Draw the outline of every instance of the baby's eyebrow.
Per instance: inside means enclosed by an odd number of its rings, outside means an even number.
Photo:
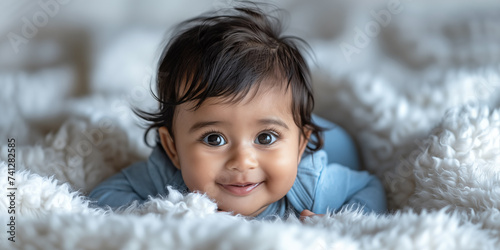
[[[224,122],[218,121],[199,121],[201,122],[196,122],[189,130],[190,134],[196,131],[205,127],[222,124]],[[268,125],[272,124],[273,125],[277,125],[289,130],[289,128],[286,123],[279,119],[275,118],[269,118],[265,119],[261,119],[257,122],[262,125]]]
[[[196,122],[189,130],[190,133],[195,132],[195,131],[208,126],[216,125],[221,123],[223,122],[217,121],[199,121],[201,122]]]
[[[288,130],[289,128],[286,123],[279,119],[275,118],[269,118],[267,119],[261,119],[260,118],[259,123],[263,125],[267,125],[271,124],[280,126]]]

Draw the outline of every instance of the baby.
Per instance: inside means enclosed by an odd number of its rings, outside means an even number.
[[[299,49],[305,42],[299,38],[281,35],[282,29],[279,19],[266,14],[256,6],[243,6],[226,11],[198,17],[182,22],[178,27],[159,60],[156,98],[159,102],[158,110],[152,113],[137,111],[138,115],[150,123],[147,133],[151,130],[157,131],[157,144],[147,162],[136,163],[103,182],[90,193],[90,198],[96,200],[99,206],[119,207],[135,201],[144,202],[150,197],[167,196],[169,186],[183,192],[196,192],[203,193],[216,202],[219,210],[256,218],[285,217],[291,214],[306,216],[338,211],[347,206],[380,213],[386,211],[386,202],[383,188],[378,179],[365,172],[354,171],[358,168],[357,154],[352,142],[345,132],[331,123],[312,115],[314,103],[308,67]]]

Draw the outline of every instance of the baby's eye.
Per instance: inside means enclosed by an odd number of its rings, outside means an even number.
[[[213,133],[208,135],[203,138],[203,142],[211,146],[221,146],[226,144],[227,143],[222,135],[215,133]]]
[[[276,141],[277,140],[277,136],[271,133],[260,133],[255,140],[256,145],[257,144],[266,145],[270,145]]]

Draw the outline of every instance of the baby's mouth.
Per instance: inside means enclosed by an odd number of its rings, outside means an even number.
[[[218,184],[222,187],[227,191],[232,194],[238,196],[245,196],[249,194],[259,186],[262,182],[257,182],[259,183],[246,183],[226,184]]]

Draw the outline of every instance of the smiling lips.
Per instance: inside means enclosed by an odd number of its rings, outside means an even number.
[[[241,196],[245,196],[249,194],[263,182],[258,182],[260,183],[254,183],[234,184],[218,184],[221,186],[226,190],[233,194],[234,195]]]

